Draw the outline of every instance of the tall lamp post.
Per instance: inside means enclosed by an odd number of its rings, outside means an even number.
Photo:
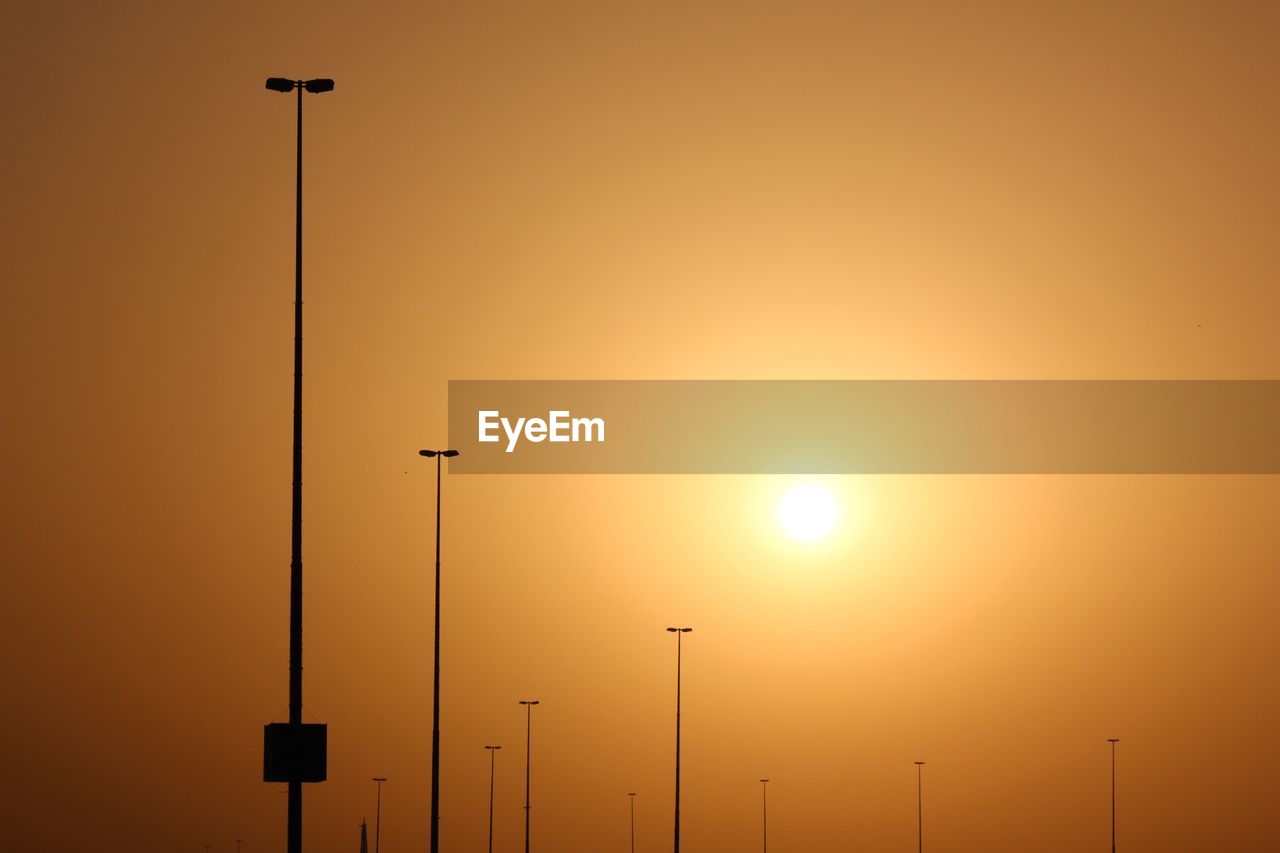
[[[1119,739],[1117,738],[1108,738],[1107,740],[1111,747],[1111,849],[1112,853],[1116,853],[1116,745]]]
[[[631,853],[635,853],[635,802],[636,792],[628,792],[627,796],[629,797],[630,805],[630,849]]]
[[[762,784],[762,849],[763,853],[767,853],[767,785],[770,780],[765,778],[759,780]]]
[[[531,715],[533,707],[540,704],[540,700],[519,700],[519,704],[526,707],[527,715],[526,750],[526,769],[525,802],[524,808],[525,816],[524,839],[524,853],[529,853],[530,847],[530,816],[531,804],[530,800],[531,786]]]
[[[922,768],[926,763],[923,761],[916,761],[914,763],[917,767],[918,777],[918,852],[922,853],[923,849],[923,834],[922,811]]]
[[[500,745],[486,745],[484,748],[490,752],[491,760],[491,768],[489,794],[488,847],[488,853],[492,853],[493,849],[493,819],[494,789],[496,758],[496,752],[502,748]]]
[[[377,792],[376,805],[375,834],[375,853],[380,853],[380,795],[382,783],[387,781],[387,777],[372,777],[372,781],[376,783]]]
[[[435,561],[434,630],[433,720],[431,765],[430,838],[430,853],[439,853],[439,780],[440,758],[439,750],[440,736],[439,726],[440,710],[440,657],[441,541],[441,459],[459,456],[458,450],[425,450],[419,450],[420,456],[437,459],[436,494]]]
[[[293,410],[291,555],[290,608],[289,730],[293,734],[300,734],[302,723],[302,322],[302,108],[304,91],[318,94],[334,90],[333,79],[319,78],[305,81],[274,77],[267,79],[265,86],[268,90],[284,93],[297,92],[296,162],[295,291],[295,319]],[[292,766],[284,775],[288,775],[287,814],[287,853],[302,853],[302,772]],[[289,738],[295,744],[301,742],[301,736]]]
[[[677,634],[677,693],[676,728],[675,787],[674,834],[674,853],[679,853],[680,845],[680,783],[681,739],[681,680],[682,638],[684,634],[692,631],[692,627],[668,627],[665,631]]]

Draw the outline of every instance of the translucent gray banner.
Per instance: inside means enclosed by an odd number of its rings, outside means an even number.
[[[449,446],[460,450],[449,471],[460,474],[1280,474],[1280,380],[1074,381],[878,381],[454,380],[449,383]]]

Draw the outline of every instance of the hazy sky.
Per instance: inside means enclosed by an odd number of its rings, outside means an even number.
[[[266,76],[335,77],[337,89],[306,102],[306,719],[330,724],[329,782],[306,788],[307,850],[353,852],[382,774],[384,851],[425,850],[430,742],[433,466],[415,451],[445,443],[447,379],[1280,378],[1280,6],[1269,3],[650,2],[638,3],[9,3],[0,24],[3,418],[0,772],[6,844],[27,851],[243,850],[283,849],[284,787],[261,783],[261,725],[287,716],[294,115],[292,99],[262,89]],[[1124,852],[1263,850],[1276,838],[1280,483],[1273,477],[829,477],[843,516],[833,537],[809,546],[786,538],[773,513],[792,477],[454,477],[446,481],[442,838],[446,851],[480,850],[485,839],[489,744],[499,743],[495,850],[520,843],[525,696],[542,700],[534,715],[534,848],[544,853],[627,849],[627,791],[636,791],[640,850],[670,844],[675,647],[666,625],[686,624],[683,844],[691,852],[751,851],[759,841],[759,778],[769,776],[773,853],[913,850],[916,760],[925,760],[925,840],[932,851],[1103,851],[1109,842],[1109,737],[1120,737],[1120,848]]]

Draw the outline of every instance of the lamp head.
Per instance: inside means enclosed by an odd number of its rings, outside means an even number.
[[[335,85],[333,79],[329,78],[316,78],[303,83],[304,88],[311,93],[322,93],[332,91]]]
[[[287,93],[293,90],[297,85],[296,81],[285,78],[277,77],[271,77],[266,80],[265,87],[266,89],[282,93]]]

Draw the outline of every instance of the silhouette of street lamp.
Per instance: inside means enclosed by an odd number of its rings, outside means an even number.
[[[631,853],[635,853],[635,802],[636,792],[629,792],[628,794],[630,805],[630,847]]]
[[[376,807],[375,834],[375,853],[380,853],[380,795],[382,783],[387,781],[387,777],[372,777],[372,781],[376,783],[377,794]]]
[[[1111,745],[1111,847],[1112,853],[1116,853],[1116,745],[1119,739],[1117,738],[1108,738],[1107,740]]]
[[[692,627],[668,627],[665,631],[677,634],[677,689],[675,791],[674,836],[674,853],[679,853],[680,843],[680,774],[681,748],[681,672],[682,638],[684,634],[692,631]]]
[[[531,785],[531,717],[532,708],[540,704],[540,700],[519,700],[520,705],[526,706],[527,714],[526,755],[526,774],[525,803],[524,807],[525,815],[524,847],[525,853],[529,853],[530,847],[530,813],[531,805],[530,801]]]
[[[917,766],[918,776],[918,846],[919,853],[923,852],[923,835],[922,812],[922,768],[926,762],[922,761],[916,761],[913,763]]]
[[[425,450],[419,450],[420,456],[437,459],[436,496],[434,628],[433,720],[431,766],[430,835],[430,853],[439,853],[439,776],[440,760],[439,749],[440,735],[439,728],[440,706],[440,614],[441,580],[440,560],[441,546],[441,459],[459,456],[458,450]]]
[[[241,849],[242,840],[240,838],[235,840],[236,845],[236,849],[237,853],[240,853]]]
[[[274,77],[266,80],[266,89],[283,93],[297,91],[295,274],[295,336],[294,349],[292,485],[290,612],[289,726],[296,733],[302,722],[302,373],[302,117],[303,91],[317,94],[334,90],[334,80],[321,78],[305,81]],[[287,804],[287,853],[302,853],[302,781],[291,777],[288,781]],[[291,768],[291,775],[296,777],[298,773],[296,768]]]
[[[765,778],[759,780],[762,784],[762,814],[763,818],[762,837],[762,853],[767,853],[767,785],[770,780]]]
[[[493,820],[494,788],[496,755],[497,751],[503,748],[499,745],[486,745],[484,748],[490,752],[491,760],[490,788],[489,793],[488,848],[488,853],[492,853],[493,847]]]

